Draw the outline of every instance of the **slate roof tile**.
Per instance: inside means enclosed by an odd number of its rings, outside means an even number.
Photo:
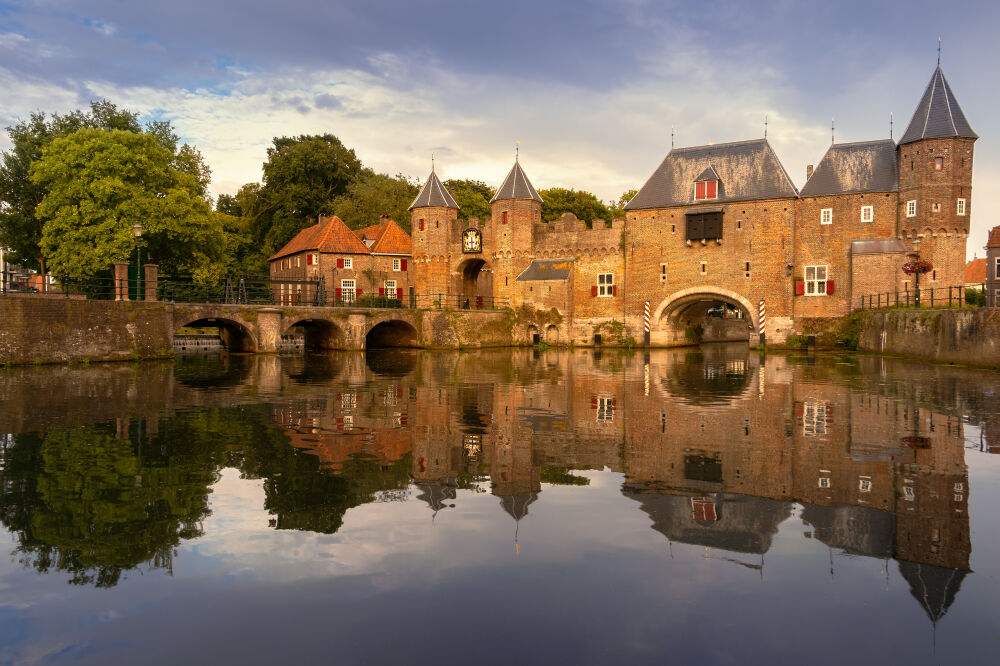
[[[437,177],[436,173],[432,170],[431,174],[410,206],[408,210],[412,210],[419,207],[444,207],[448,208],[459,209],[459,206],[452,196]]]
[[[901,145],[928,138],[957,137],[978,138],[965,117],[939,65],[935,70],[905,132],[899,141]]]
[[[899,178],[896,145],[891,139],[832,145],[800,192],[801,197],[808,197],[861,192],[887,192],[898,191]]]
[[[511,170],[489,203],[492,203],[500,200],[521,199],[528,199],[542,202],[542,200],[522,169],[518,161],[515,163]]]

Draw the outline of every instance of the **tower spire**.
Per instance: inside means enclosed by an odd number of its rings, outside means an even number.
[[[675,148],[674,147],[675,128],[672,124],[671,129],[671,149]]]
[[[519,148],[520,142],[519,139],[516,143],[515,150],[515,163],[519,162]]]
[[[893,124],[894,120],[893,117],[893,112],[890,112],[890,139],[893,139]]]
[[[938,41],[937,67],[940,67],[942,41],[942,40],[941,36],[940,38],[939,36]]]
[[[435,158],[435,151],[432,151],[431,156],[431,172],[434,173],[435,169],[435,164],[434,166]]]
[[[835,144],[835,118],[831,118],[831,144]]]

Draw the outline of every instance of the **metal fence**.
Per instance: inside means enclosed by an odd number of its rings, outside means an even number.
[[[885,292],[866,295],[859,298],[856,309],[864,310],[922,308],[950,308],[983,307],[987,305],[986,300],[985,284],[966,285]]]
[[[29,271],[20,271],[4,270],[0,275],[0,293],[14,295],[31,295],[49,297],[76,298],[95,300],[119,300],[128,294],[129,285],[128,280],[117,280],[113,278],[95,277],[83,278],[63,276],[42,275]]]

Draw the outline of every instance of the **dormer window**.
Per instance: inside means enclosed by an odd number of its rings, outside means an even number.
[[[719,187],[720,183],[719,175],[712,166],[708,166],[694,180],[694,201],[713,200],[719,198]]]
[[[695,184],[695,200],[715,200],[718,196],[718,181],[712,180],[707,181],[700,181]]]

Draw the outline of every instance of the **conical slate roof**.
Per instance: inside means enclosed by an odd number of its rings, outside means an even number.
[[[432,170],[428,179],[408,209],[409,210],[420,207],[443,207],[456,209],[460,208],[457,203]]]
[[[520,166],[519,162],[515,162],[513,167],[502,184],[493,197],[490,202],[491,203],[501,200],[519,199],[532,200],[542,202],[542,200],[528,179],[523,170]]]
[[[966,119],[939,65],[935,70],[907,128],[899,142],[901,145],[928,138],[958,137],[978,138]]]

